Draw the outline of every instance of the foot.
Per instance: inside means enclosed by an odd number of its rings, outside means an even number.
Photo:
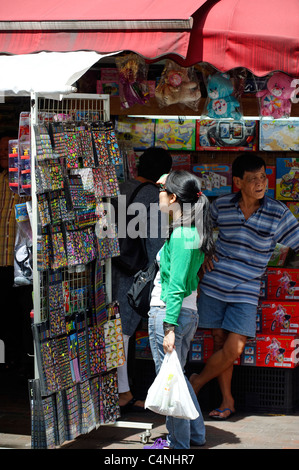
[[[120,407],[125,406],[133,399],[133,395],[132,395],[131,391],[126,391],[128,392],[119,393],[119,405]]]
[[[225,420],[231,417],[235,412],[235,411],[234,407],[224,407],[225,406],[215,409],[209,413],[209,416],[214,419]]]
[[[200,388],[200,383],[199,374],[194,373],[190,376],[189,381],[190,383],[196,395],[197,395],[201,387]]]
[[[121,393],[119,393],[119,405],[120,407],[124,407],[128,405],[133,408],[134,406],[135,410],[139,408],[144,410],[144,401],[135,399],[130,391],[127,392]]]

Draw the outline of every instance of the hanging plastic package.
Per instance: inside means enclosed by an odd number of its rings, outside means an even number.
[[[239,98],[242,93],[243,85],[243,74],[236,71],[231,75],[228,73],[222,73],[218,72],[210,74],[206,78],[207,97],[202,115],[212,119],[228,119],[241,120],[243,116],[242,111],[241,103]]]
[[[27,209],[27,203],[15,205],[17,227],[14,251],[14,285],[16,286],[29,285],[33,283],[32,258],[32,234],[31,225]]]
[[[184,419],[195,419],[200,415],[196,409],[190,394],[176,351],[174,350],[170,353],[166,353],[165,355],[159,372],[150,388],[149,388],[144,406],[145,410],[147,408],[159,414]]]
[[[184,105],[196,111],[198,110],[201,93],[198,79],[194,67],[181,67],[171,60],[166,60],[160,81],[155,91],[155,96],[158,103],[161,108],[174,104]]]
[[[274,119],[289,118],[291,114],[292,96],[295,90],[295,80],[286,74],[281,72],[275,72],[267,79],[266,88],[257,92],[256,96],[259,100],[259,108],[260,116],[265,117],[271,117]]]
[[[132,53],[122,57],[116,58],[116,63],[119,74],[119,90],[121,106],[126,109],[136,104],[146,105],[149,100],[149,92],[147,78],[148,67],[143,58],[133,53]]]

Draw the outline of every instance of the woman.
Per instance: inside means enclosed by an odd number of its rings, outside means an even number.
[[[157,257],[160,267],[154,284],[149,315],[149,338],[157,375],[166,352],[170,352],[175,348],[183,370],[187,359],[191,341],[197,328],[198,318],[196,301],[197,297],[198,273],[205,256],[212,250],[212,231],[209,216],[208,199],[202,194],[199,178],[186,171],[174,171],[159,180],[160,186],[159,205],[162,213],[168,213],[172,220],[167,238]],[[155,448],[169,447],[176,449],[188,449],[191,445],[203,445],[205,441],[205,428],[200,408],[196,397],[188,380],[186,379],[189,391],[199,415],[195,420],[180,419],[167,416],[166,425],[169,434],[167,440],[160,440],[151,447]]]

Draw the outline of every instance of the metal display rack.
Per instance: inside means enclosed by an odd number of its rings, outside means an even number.
[[[88,121],[98,120],[103,121],[109,121],[110,117],[110,95],[104,95],[77,94],[61,95],[61,101],[41,96],[37,93],[31,93],[31,174],[35,175],[35,167],[37,151],[35,138],[35,126],[47,121],[52,116],[58,116],[62,122],[71,116],[75,120],[82,120],[81,116],[88,117]],[[39,224],[39,215],[37,201],[35,176],[31,177],[32,217],[33,273],[33,295],[34,323],[39,323],[43,321],[47,318],[46,303],[48,277],[48,273],[38,270],[37,247]],[[83,288],[86,284],[88,277],[88,266],[80,266],[73,269],[66,268],[61,270],[62,276],[69,284],[75,288]],[[145,431],[140,435],[141,443],[147,443],[151,435],[152,423],[134,422],[117,421],[113,423],[102,424],[105,426],[111,426],[140,429]],[[111,257],[102,262],[104,266],[104,281],[106,297],[106,304],[112,302],[111,267]],[[35,379],[39,378],[38,369],[35,350]],[[83,297],[81,300],[83,310],[87,303],[88,299]]]

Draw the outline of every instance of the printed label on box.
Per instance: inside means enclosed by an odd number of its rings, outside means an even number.
[[[276,199],[281,200],[299,200],[299,158],[276,158]]]
[[[261,301],[258,307],[258,311],[261,317],[262,332],[263,334],[267,333],[272,334],[276,333],[283,334],[299,334],[299,302],[296,301],[292,302],[282,301],[284,302],[274,301]]]
[[[268,268],[266,272],[265,287],[265,294],[264,298],[274,300],[299,300],[299,269],[277,268]]]
[[[192,172],[198,176],[201,181],[202,189],[206,196],[217,196],[229,193],[231,192],[231,165],[229,164],[224,165],[218,164],[201,164],[192,166]]]

